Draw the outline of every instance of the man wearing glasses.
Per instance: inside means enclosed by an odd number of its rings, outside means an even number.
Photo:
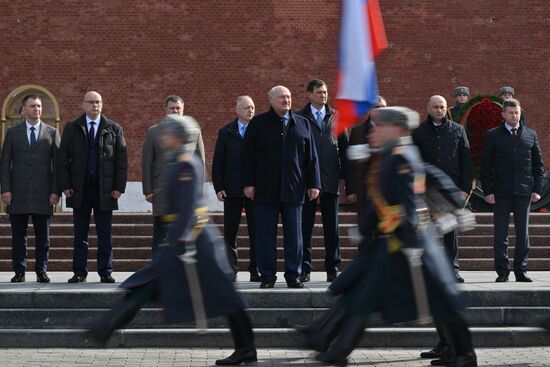
[[[102,115],[103,102],[101,95],[93,90],[84,95],[83,106],[84,114],[65,126],[61,140],[58,163],[59,185],[66,197],[67,207],[73,208],[74,239],[73,266],[74,276],[67,281],[71,283],[85,282],[87,277],[88,233],[92,209],[94,213],[97,235],[97,270],[102,283],[115,283],[112,275],[112,240],[111,235],[112,211],[118,209],[117,200],[125,190],[128,166],[126,144],[121,126]]]

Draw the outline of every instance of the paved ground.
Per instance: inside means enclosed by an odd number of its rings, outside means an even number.
[[[232,352],[227,349],[136,349],[0,349],[0,366],[38,366],[42,367],[91,366],[129,367],[134,366],[206,366],[213,365],[216,359],[223,358]],[[528,347],[530,348],[477,349],[479,366],[550,366],[550,347]],[[361,366],[429,366],[429,360],[419,359],[419,349],[358,349],[351,356],[350,365]],[[495,272],[471,272],[465,271],[461,273],[467,282],[460,287],[466,290],[529,290],[550,288],[550,271],[528,273],[534,279],[534,283],[516,283],[512,275],[509,283],[495,283]],[[34,273],[27,273],[27,282],[23,284],[9,284],[12,273],[0,272],[0,290],[28,289],[67,290],[98,289],[111,290],[118,285],[100,284],[98,274],[89,274],[87,283],[75,285],[66,283],[72,274],[59,272],[51,273],[52,283],[47,285],[35,283]],[[259,366],[320,366],[315,361],[311,352],[302,350],[263,349],[259,351]],[[327,286],[324,273],[312,273],[312,282],[307,283],[307,287],[313,289],[321,289]],[[248,283],[248,273],[240,272],[238,278],[237,287],[241,289],[259,289],[257,283]],[[113,273],[114,278],[120,283],[132,273]],[[281,273],[276,288],[287,289]]]
[[[219,349],[64,349],[0,349],[0,365],[13,367],[34,366],[38,367],[99,366],[117,367],[150,366],[168,367],[173,366],[209,366],[214,365],[215,360],[229,355],[232,351]],[[512,348],[508,349],[477,349],[479,366],[511,366],[515,367],[532,366],[550,366],[550,348]],[[430,366],[429,361],[418,358],[419,351],[414,349],[361,349],[353,352],[350,359],[350,366]],[[313,359],[313,355],[308,351],[298,350],[264,349],[259,351],[257,366],[322,366]]]
[[[99,283],[99,276],[95,273],[88,274],[88,283],[72,284],[68,284],[67,281],[72,275],[72,273],[66,272],[52,272],[48,273],[53,283],[47,284],[36,283],[36,275],[32,272],[26,272],[26,283],[11,284],[10,280],[13,275],[11,272],[0,272],[0,290],[31,289],[63,290],[72,289],[94,290],[103,289],[108,290],[118,287],[118,284],[123,281],[133,273],[129,272],[116,272],[112,274],[118,283],[113,284],[105,284]],[[532,271],[527,274],[535,281],[532,283],[516,283],[513,273],[510,276],[510,281],[505,283],[495,283],[496,273],[491,271],[463,271],[461,274],[467,282],[459,286],[464,290],[492,290],[496,291],[505,290],[525,290],[550,289],[550,271]],[[327,287],[326,278],[326,273],[322,272],[313,272],[311,275],[311,282],[305,283],[306,287],[312,289],[323,289]],[[249,283],[249,275],[247,272],[238,272],[237,287],[240,289],[259,289],[259,283]],[[275,289],[281,288],[287,289],[286,284],[284,280],[283,273],[278,273],[278,280],[275,285]]]

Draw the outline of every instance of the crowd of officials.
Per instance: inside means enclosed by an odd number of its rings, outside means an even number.
[[[236,117],[219,130],[212,165],[212,179],[217,198],[224,204],[224,238],[235,277],[238,269],[237,233],[243,208],[246,214],[250,248],[248,269],[251,281],[260,283],[261,288],[271,288],[275,284],[277,267],[277,224],[280,216],[283,223],[285,278],[288,287],[299,288],[309,281],[312,268],[312,238],[316,210],[321,210],[324,248],[324,265],[327,281],[332,282],[339,272],[340,252],[338,229],[339,191],[344,190],[348,202],[354,203],[360,218],[365,208],[367,163],[350,161],[345,154],[348,146],[365,144],[374,125],[368,113],[363,121],[337,138],[331,133],[338,112],[329,105],[327,84],[321,80],[312,80],[307,86],[308,103],[299,110],[292,110],[292,95],[286,87],[276,86],[269,91],[270,110],[256,115],[254,102],[250,96],[238,96],[235,109]],[[98,237],[97,268],[101,282],[113,283],[111,229],[112,211],[117,209],[117,200],[125,190],[128,164],[125,139],[121,127],[102,113],[102,96],[91,90],[82,99],[83,114],[66,125],[61,137],[56,129],[41,121],[42,104],[38,94],[23,97],[21,109],[22,120],[7,130],[0,162],[2,201],[7,207],[12,230],[13,283],[25,281],[28,219],[32,219],[36,235],[35,270],[38,282],[48,282],[49,225],[53,207],[64,192],[68,207],[73,208],[74,232],[73,275],[71,283],[87,281],[88,225],[93,210]],[[487,133],[481,165],[481,182],[488,203],[494,206],[494,256],[498,282],[507,281],[510,269],[507,253],[507,231],[510,211],[514,213],[516,240],[513,270],[517,281],[531,281],[526,272],[529,244],[527,225],[530,203],[540,199],[544,171],[542,157],[535,131],[527,127],[524,113],[512,87],[501,87],[498,94],[503,100],[503,124]],[[466,130],[453,119],[470,97],[469,87],[454,88],[455,104],[448,109],[445,97],[434,95],[428,99],[427,118],[411,133],[424,161],[439,168],[448,175],[466,199],[472,190],[472,163]],[[159,123],[148,129],[142,151],[142,182],[145,199],[152,204],[154,220],[152,254],[164,242],[168,228],[162,218],[170,215],[162,186],[165,165]],[[458,282],[464,282],[459,272],[457,232],[453,231],[443,236],[444,247]],[[184,102],[181,97],[173,95],[165,99],[165,114],[184,115]],[[205,165],[204,143],[200,133],[193,150]],[[379,97],[373,110],[388,105],[384,97]]]
[[[122,283],[128,291],[123,300],[90,331],[97,340],[106,342],[114,330],[127,324],[148,300],[162,299],[168,322],[195,321],[200,328],[205,318],[226,314],[237,350],[216,364],[235,364],[257,360],[254,339],[245,303],[232,286],[238,270],[237,233],[243,209],[246,213],[250,244],[249,279],[264,288],[273,288],[277,279],[277,238],[279,215],[282,221],[285,279],[288,288],[302,288],[312,272],[312,236],[316,210],[320,207],[325,251],[324,268],[331,293],[342,295],[338,304],[314,324],[300,330],[310,347],[319,352],[318,360],[342,366],[362,335],[369,313],[382,310],[387,322],[424,321],[432,314],[441,342],[422,357],[437,358],[435,365],[476,366],[477,362],[467,324],[459,312],[465,307],[455,283],[464,281],[459,272],[457,230],[451,230],[443,236],[448,261],[443,260],[428,213],[427,190],[439,191],[453,211],[463,209],[472,190],[472,164],[466,131],[453,118],[470,96],[468,87],[455,87],[456,105],[450,109],[442,95],[430,96],[427,105],[428,117],[421,123],[416,112],[404,107],[389,107],[381,96],[364,121],[337,138],[332,132],[338,112],[328,105],[327,83],[313,79],[307,86],[308,105],[293,112],[291,91],[283,86],[274,86],[268,93],[270,109],[256,116],[253,99],[242,95],[236,101],[236,118],[219,130],[212,167],[212,178],[217,198],[224,203],[224,240],[229,263],[221,262],[215,233],[205,225],[208,218],[202,191],[205,173],[204,145],[198,124],[184,113],[184,102],[180,96],[168,96],[165,101],[166,117],[147,131],[142,157],[143,192],[147,201],[153,204],[153,225],[152,263]],[[53,207],[64,193],[74,215],[73,274],[68,283],[86,282],[87,274],[88,234],[92,210],[98,231],[97,269],[102,283],[114,283],[111,235],[112,213],[126,186],[128,163],[125,140],[121,127],[102,114],[102,96],[92,90],[83,96],[83,114],[66,125],[60,138],[58,131],[40,120],[42,107],[39,95],[26,95],[21,102],[21,121],[8,129],[0,156],[1,197],[9,215],[12,231],[12,257],[15,274],[11,282],[25,282],[28,220],[31,216],[36,235],[36,281],[48,284],[49,225]],[[539,200],[543,188],[544,166],[536,132],[527,126],[523,112],[511,86],[501,88],[503,123],[486,133],[482,157],[481,179],[486,201],[494,207],[494,253],[497,282],[505,282],[513,269],[517,282],[531,282],[527,274],[529,205]],[[340,189],[345,191],[347,200],[356,204],[361,245],[348,269],[339,276],[338,206]],[[516,245],[512,270],[507,256],[507,232],[510,213],[514,213]],[[181,285],[176,279],[186,279],[187,292],[170,292]],[[370,159],[354,159],[351,151],[367,153]],[[198,281],[202,277],[218,279],[211,284]]]

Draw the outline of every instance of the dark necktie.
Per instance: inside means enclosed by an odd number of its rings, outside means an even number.
[[[29,129],[31,130],[30,137],[30,146],[33,150],[36,143],[36,139],[35,128],[34,126]]]
[[[94,128],[95,122],[93,121],[90,122],[89,138],[89,142],[92,147],[94,144],[95,129]]]
[[[517,130],[516,128],[512,128],[511,130],[512,136],[512,140],[513,138],[514,142],[517,135]]]

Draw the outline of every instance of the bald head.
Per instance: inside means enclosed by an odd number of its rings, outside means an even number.
[[[255,110],[255,106],[253,101],[251,97],[247,96],[238,96],[236,104],[236,112],[240,121],[245,124],[246,124],[251,120],[254,115]]]
[[[85,94],[83,101],[83,109],[88,117],[95,120],[100,116],[102,109],[103,103],[101,95],[95,91],[90,91]]]
[[[447,110],[447,103],[444,97],[437,95],[433,95],[428,102],[427,109],[429,114],[434,122],[439,122],[445,117]]]
[[[291,94],[288,88],[283,86],[279,85],[272,88],[268,93],[269,101],[272,107],[279,116],[284,116],[291,108]]]

